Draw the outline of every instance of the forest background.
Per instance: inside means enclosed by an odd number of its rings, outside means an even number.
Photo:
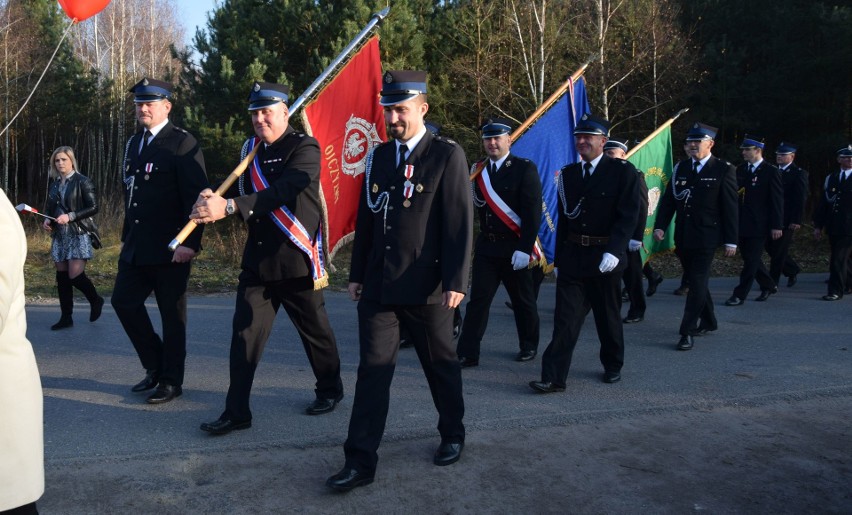
[[[127,139],[136,129],[133,104],[127,90],[144,75],[176,83],[171,121],[196,135],[203,149],[211,182],[218,182],[235,167],[241,142],[252,133],[245,98],[255,80],[289,83],[296,98],[376,13],[389,4],[392,11],[379,30],[383,69],[423,69],[429,71],[429,118],[443,126],[442,132],[462,144],[470,160],[481,155],[478,121],[494,114],[522,122],[574,71],[594,55],[585,74],[592,112],[613,121],[612,135],[639,141],[683,107],[691,109],[673,125],[675,159],[682,157],[677,142],[688,126],[699,121],[721,128],[713,154],[740,163],[738,145],[745,133],[764,135],[770,160],[779,141],[795,142],[800,148],[796,161],[810,171],[810,211],[826,174],[836,168],[835,151],[852,142],[852,7],[845,1],[767,0],[484,0],[451,1],[419,0],[318,2],[307,0],[220,0],[188,45],[175,0],[113,0],[101,14],[73,26],[31,101],[0,139],[0,184],[12,201],[42,206],[46,192],[48,158],[55,147],[67,144],[76,150],[81,172],[95,180],[101,199],[100,225],[115,231],[121,218],[122,183],[119,169]],[[70,22],[54,0],[0,0],[0,128],[5,127],[30,93]],[[207,233],[208,246],[224,245],[216,255],[231,262],[238,261],[243,240],[230,223]]]

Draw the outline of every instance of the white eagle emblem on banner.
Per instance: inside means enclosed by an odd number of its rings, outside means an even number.
[[[342,160],[342,170],[344,174],[355,177],[365,171],[365,160],[367,155],[371,149],[382,141],[376,129],[376,125],[352,114],[346,124],[345,130],[345,135],[343,139]]]

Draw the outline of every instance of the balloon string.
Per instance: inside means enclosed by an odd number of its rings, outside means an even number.
[[[23,104],[17,112],[3,129],[0,133],[1,137],[24,109],[35,92],[50,66],[58,51],[77,19],[74,17],[64,33],[52,55],[41,75],[35,85],[30,92]]]

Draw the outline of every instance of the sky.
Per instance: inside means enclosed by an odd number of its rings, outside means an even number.
[[[203,27],[206,25],[207,13],[215,8],[216,0],[179,0],[175,2],[181,16],[181,22],[184,26],[186,31],[186,37],[185,42],[187,45],[191,43],[196,31],[196,27]]]

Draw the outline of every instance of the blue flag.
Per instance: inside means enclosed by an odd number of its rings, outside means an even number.
[[[539,236],[548,265],[552,265],[554,260],[556,233],[556,225],[558,221],[558,208],[556,180],[558,171],[564,166],[578,161],[579,157],[574,146],[573,132],[577,119],[590,111],[584,80],[582,76],[570,89],[512,144],[511,153],[529,159],[536,164],[541,178],[542,188],[542,217]]]

